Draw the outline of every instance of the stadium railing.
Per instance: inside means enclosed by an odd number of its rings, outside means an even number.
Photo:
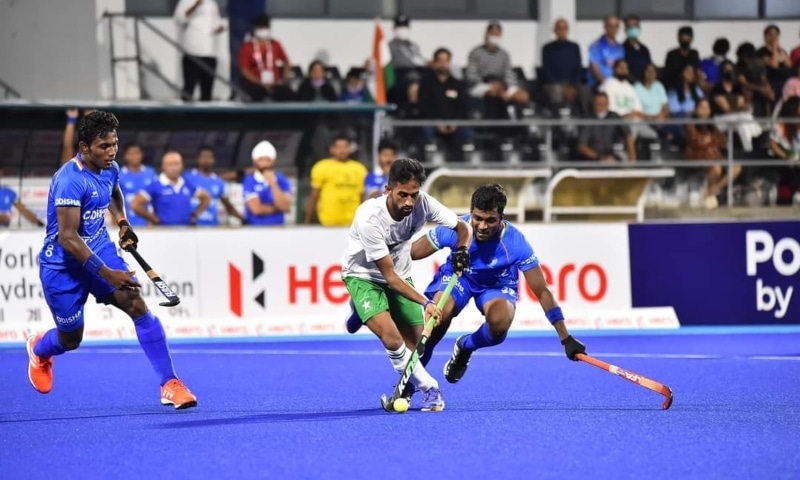
[[[527,118],[516,120],[417,120],[397,119],[381,114],[381,131],[397,134],[400,129],[453,125],[457,127],[492,128],[496,131],[501,128],[526,128],[541,140],[539,150],[546,153],[541,160],[528,162],[520,161],[518,155],[508,155],[504,162],[477,162],[469,160],[455,163],[438,161],[435,166],[460,170],[450,176],[460,175],[469,179],[475,174],[466,172],[477,167],[484,176],[502,169],[510,169],[522,178],[527,176],[526,169],[551,168],[554,173],[562,169],[595,169],[594,177],[599,183],[618,184],[616,170],[634,168],[642,170],[654,169],[652,178],[666,178],[673,175],[679,170],[701,170],[720,165],[730,171],[733,166],[767,168],[773,167],[782,168],[791,167],[793,163],[784,159],[768,158],[766,152],[768,145],[760,143],[769,136],[770,130],[778,123],[799,124],[800,118],[756,118],[744,121],[738,120],[675,118],[645,122],[651,126],[706,124],[713,123],[727,138],[727,158],[720,160],[685,160],[682,152],[660,152],[660,142],[653,142],[651,148],[652,158],[635,162],[622,161],[610,163],[593,161],[559,160],[554,153],[554,135],[556,129],[574,130],[583,126],[602,125],[622,125],[631,126],[637,124],[626,119],[542,118]],[[744,154],[735,141],[737,127],[743,123],[756,123],[762,128],[762,135],[753,141],[754,149]],[[734,202],[733,178],[728,178],[726,205],[730,207]],[[616,149],[621,150],[622,146],[618,145]],[[673,173],[665,176],[666,171]]]

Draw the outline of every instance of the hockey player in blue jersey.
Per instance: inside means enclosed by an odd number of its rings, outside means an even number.
[[[459,314],[472,298],[486,322],[474,333],[460,336],[455,342],[453,354],[444,367],[445,379],[452,384],[458,382],[466,372],[472,353],[479,349],[494,346],[503,342],[513,321],[518,298],[519,272],[523,273],[529,286],[536,295],[548,319],[555,329],[569,359],[576,360],[576,353],[585,353],[585,346],[569,334],[562,311],[548,287],[537,257],[528,241],[520,231],[504,218],[504,209],[508,200],[502,186],[495,184],[480,186],[472,195],[470,214],[461,217],[472,225],[474,240],[467,251],[458,248],[455,238],[447,229],[436,227],[413,243],[411,255],[414,260],[425,258],[443,248],[450,248],[452,253],[446,262],[440,267],[424,293],[428,298],[438,303],[453,273],[452,262],[453,256],[462,255],[469,259],[469,267],[464,271],[444,307],[441,319],[428,341],[421,361],[425,367],[431,358],[435,347],[445,335],[453,318]],[[355,313],[347,319],[347,329],[351,334],[358,330],[360,321]],[[408,386],[403,396],[410,398],[414,388]]]
[[[26,341],[29,359],[28,377],[35,389],[44,394],[51,392],[53,381],[53,357],[78,348],[82,340],[84,327],[84,306],[90,294],[100,303],[112,305],[125,312],[133,320],[140,345],[160,378],[162,404],[180,409],[197,406],[197,399],[176,375],[161,322],[147,307],[140,293],[140,284],[112,242],[105,225],[106,212],[110,211],[120,227],[120,246],[124,249],[136,248],[138,239],[125,217],[125,202],[119,183],[120,169],[115,159],[118,148],[117,130],[119,124],[115,116],[106,112],[94,111],[82,118],[78,127],[78,155],[63,165],[52,178],[48,197],[46,235],[39,260],[43,294],[55,320],[56,328],[32,336]]]
[[[472,353],[479,349],[498,345],[504,341],[514,318],[519,286],[519,271],[523,274],[528,284],[539,300],[547,318],[555,329],[569,359],[576,360],[576,354],[585,352],[585,346],[571,335],[566,327],[562,311],[549,289],[535,252],[523,234],[513,225],[504,219],[504,209],[508,199],[500,184],[490,184],[479,187],[472,195],[470,214],[463,217],[473,227],[474,239],[469,250],[469,267],[464,272],[444,307],[442,318],[429,339],[422,361],[424,366],[428,363],[436,345],[444,336],[453,318],[457,316],[472,298],[486,321],[475,333],[460,336],[455,342],[452,355],[444,368],[445,379],[452,384],[458,382],[466,372]],[[448,230],[437,227],[415,241],[412,247],[412,260],[424,259],[442,248],[451,248],[451,256],[460,254],[455,239]],[[450,258],[438,270],[425,292],[426,297],[438,302],[453,274]]]

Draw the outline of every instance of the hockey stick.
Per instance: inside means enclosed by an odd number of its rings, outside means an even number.
[[[394,411],[393,405],[395,400],[401,397],[404,390],[410,379],[412,372],[419,362],[420,358],[424,355],[426,344],[434,328],[438,318],[432,315],[425,323],[421,337],[411,357],[406,365],[398,383],[395,388],[391,398],[387,398],[386,394],[381,394],[381,404],[384,410],[388,412]],[[443,309],[453,290],[459,278],[457,274],[453,273],[437,305],[438,310]]]
[[[162,280],[160,276],[144,259],[134,248],[132,248],[125,250],[130,253],[141,267],[145,270],[147,275],[160,292],[167,298],[168,302],[163,302],[158,305],[165,307],[172,307],[176,306],[180,303],[180,299],[176,293]]]
[[[673,399],[673,391],[667,386],[633,372],[605,362],[585,354],[580,353],[575,356],[580,360],[587,363],[616,375],[640,386],[644,387],[662,395],[664,395],[665,399],[662,408],[665,410],[671,406]]]

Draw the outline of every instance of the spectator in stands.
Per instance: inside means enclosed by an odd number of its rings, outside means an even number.
[[[126,205],[127,218],[131,226],[143,226],[147,225],[147,220],[143,217],[139,216],[132,208],[132,203],[137,194],[148,187],[152,182],[157,181],[158,177],[155,171],[152,167],[143,164],[144,155],[141,146],[136,143],[129,143],[124,146],[123,151],[123,165],[120,170],[119,181]]]
[[[589,74],[587,80],[589,86],[594,88],[600,85],[606,78],[613,77],[614,66],[617,61],[625,58],[625,52],[624,48],[616,39],[619,29],[620,24],[619,19],[616,15],[608,15],[604,21],[604,35],[589,46]]]
[[[400,14],[395,17],[394,22],[394,38],[387,43],[390,51],[392,65],[396,71],[413,69],[416,67],[423,67],[428,64],[418,44],[411,40],[410,19],[407,15]]]
[[[277,156],[277,152],[274,146],[268,141],[261,141],[250,151],[255,171],[244,178],[243,185],[243,192],[245,204],[246,225],[283,225],[285,221],[285,215],[290,212],[293,199],[290,181],[284,175],[274,169]]]
[[[568,40],[569,26],[565,19],[561,18],[554,23],[554,31],[556,39],[544,45],[542,49],[542,60],[541,79],[547,99],[550,105],[559,108],[569,107],[573,109],[579,102],[583,112],[588,110],[584,104],[587,93],[581,94],[584,89],[582,82],[584,73],[580,46],[575,42]]]
[[[709,99],[699,98],[696,104],[696,108],[691,117],[697,119],[708,119],[709,123],[697,124],[687,124],[685,130],[685,159],[690,160],[720,160],[724,158],[723,151],[727,144],[727,139],[725,134],[718,130],[716,126],[710,121],[711,107]],[[706,208],[716,208],[719,204],[717,197],[726,185],[728,181],[721,166],[714,166],[709,168],[707,175],[707,183],[704,202]],[[734,179],[740,175],[741,167],[736,165],[731,173]]]
[[[195,88],[200,85],[200,101],[210,101],[212,97],[214,78],[217,66],[217,36],[225,30],[216,0],[179,0],[174,11],[174,15],[179,31],[179,43],[185,52],[182,57],[183,87],[183,99],[188,101],[193,99]]]
[[[491,21],[487,27],[483,44],[475,48],[469,53],[466,77],[473,97],[483,99],[484,117],[494,119],[509,119],[508,105],[514,105],[523,106],[528,105],[530,100],[528,92],[519,83],[517,77],[513,70],[509,53],[502,46],[502,27],[498,21]]]
[[[764,31],[764,46],[758,50],[758,56],[764,61],[766,69],[766,77],[774,93],[782,92],[784,83],[792,76],[792,70],[793,64],[789,54],[780,44],[780,29],[775,25],[768,25]]]
[[[363,200],[364,190],[364,183],[368,173],[367,168],[359,161],[350,159],[351,149],[349,137],[337,134],[330,146],[330,158],[322,159],[315,163],[310,172],[312,190],[305,210],[304,223],[311,224],[315,212],[320,224],[324,226],[349,226],[352,222],[357,208]]]
[[[308,68],[308,75],[301,83],[298,88],[297,95],[297,100],[303,102],[336,102],[338,98],[335,89],[327,78],[324,62],[317,60],[313,60]]]
[[[737,80],[742,89],[743,95],[752,108],[755,116],[769,116],[770,108],[775,99],[775,94],[767,78],[767,71],[764,58],[760,57],[754,45],[749,42],[744,42],[737,49]]]
[[[370,103],[374,101],[369,91],[361,74],[352,70],[347,73],[340,97],[340,101],[348,103]]]
[[[777,204],[782,205],[794,203],[800,205],[800,168],[797,163],[800,158],[800,124],[796,123],[779,122],[774,126],[770,136],[770,152],[773,156],[795,162],[793,166],[780,169]],[[794,96],[784,101],[778,116],[783,119],[791,119],[800,120],[800,97]]]
[[[260,15],[254,19],[252,27],[252,39],[242,44],[238,58],[239,67],[242,75],[242,88],[250,97],[252,101],[260,102],[269,99],[276,101],[283,101],[292,100],[294,95],[286,83],[291,75],[291,64],[281,43],[272,37],[271,26],[271,18],[266,15]]]
[[[676,88],[670,89],[669,94],[669,106],[670,114],[674,117],[688,117],[696,112],[696,104],[698,100],[704,97],[703,92],[698,83],[697,72],[691,65],[687,65],[682,71],[681,82]]]
[[[223,205],[227,214],[244,222],[244,217],[238,212],[229,199],[226,182],[214,172],[215,160],[214,148],[209,145],[203,145],[198,148],[197,161],[197,167],[186,176],[190,183],[207,192],[210,197],[208,208],[199,215],[197,222],[197,226],[216,226],[220,224],[219,217],[219,202]],[[193,199],[193,205],[197,205],[198,199]]]
[[[640,42],[641,26],[641,19],[636,15],[629,15],[624,20],[626,40],[623,44],[625,56],[627,62],[632,76],[635,81],[641,82],[644,77],[644,71],[647,66],[652,64],[651,56],[648,47]]]
[[[679,47],[669,51],[665,59],[664,68],[663,79],[665,86],[669,89],[676,89],[680,87],[682,77],[682,73],[686,65],[690,65],[696,69],[700,69],[700,63],[699,53],[691,47],[693,39],[693,28],[690,26],[684,26],[679,28],[678,33],[678,39]]]
[[[782,100],[785,101],[792,97],[796,96],[800,96],[800,60],[794,64],[794,71],[795,75],[787,80],[784,86],[782,94]]]
[[[728,59],[727,56],[730,50],[730,44],[727,38],[719,38],[715,40],[712,49],[714,55],[701,61],[700,69],[702,74],[701,78],[706,86],[706,94],[720,81],[720,74],[719,70],[722,63]]]
[[[733,63],[725,60],[720,67],[720,81],[712,90],[709,97],[712,101],[711,107],[715,118],[722,120],[736,122],[736,130],[745,151],[752,151],[753,147],[752,142],[753,138],[762,134],[761,126],[752,122],[753,118],[751,111],[751,106],[746,100],[742,88],[737,81],[736,69]]]
[[[619,142],[624,142],[624,146],[627,152],[627,160],[636,161],[636,150],[633,136],[629,127],[622,124],[605,124],[599,123],[594,125],[580,126],[579,133],[577,151],[579,158],[583,160],[595,160],[603,162],[612,162],[623,159],[621,152],[617,152],[613,145]],[[593,99],[593,115],[589,118],[601,120],[621,120],[620,116],[609,110],[609,98],[605,92],[597,92]]]
[[[424,76],[419,87],[419,113],[421,119],[446,120],[463,120],[469,118],[469,100],[466,85],[460,80],[452,76],[451,69],[451,52],[444,48],[438,48],[434,54],[432,65],[432,74]],[[461,148],[472,141],[474,131],[467,127],[458,127],[454,125],[440,125],[435,127],[429,126],[422,128],[425,143],[435,143],[437,139],[442,140],[452,149]]]
[[[25,219],[34,224],[40,227],[44,227],[45,223],[40,219],[29,209],[23,204],[14,190],[2,183],[4,172],[0,168],[0,227],[9,227],[12,215],[12,207],[16,208]]]
[[[207,209],[211,199],[208,193],[187,180],[183,174],[183,163],[180,153],[173,151],[167,151],[162,158],[162,172],[157,180],[149,184],[136,195],[131,203],[132,210],[137,214],[147,220],[152,226],[183,226],[196,225],[201,213]],[[148,202],[152,203],[153,211],[149,211],[146,207]],[[195,208],[192,201],[195,197],[200,201]]]
[[[651,63],[643,69],[643,81],[636,83],[635,90],[640,102],[644,119],[649,121],[666,119],[669,115],[667,91],[664,86],[657,78],[657,69],[655,65]],[[663,130],[663,127],[653,127],[657,130]]]
[[[388,182],[388,174],[391,166],[397,157],[397,147],[391,140],[380,140],[378,147],[378,168],[368,173],[364,185],[364,192],[365,198],[374,198],[383,194]]]
[[[635,121],[631,128],[635,138],[657,139],[659,135],[650,127],[640,121],[645,118],[637,91],[631,83],[627,60],[621,59],[614,64],[614,75],[605,79],[598,90],[607,94],[609,101],[609,110],[623,118]]]

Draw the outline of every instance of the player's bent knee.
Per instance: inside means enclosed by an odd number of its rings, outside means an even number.
[[[81,345],[82,339],[83,330],[82,329],[70,332],[59,331],[58,334],[59,343],[63,346],[66,351],[70,351],[75,350]]]
[[[131,290],[117,290],[112,294],[113,298],[108,302],[113,304],[133,319],[138,318],[145,314],[148,310],[146,303],[143,298],[139,289],[133,289]]]

